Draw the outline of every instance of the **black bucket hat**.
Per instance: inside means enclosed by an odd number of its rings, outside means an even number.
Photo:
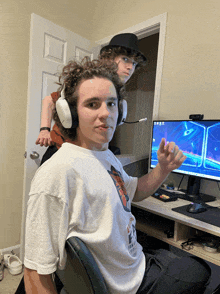
[[[129,49],[133,51],[143,58],[143,61],[146,61],[146,58],[143,53],[139,51],[138,44],[138,39],[136,35],[131,33],[122,33],[124,34],[119,34],[113,37],[110,42],[109,45],[103,47],[100,51],[101,54],[104,50],[114,47],[123,47],[127,49]]]

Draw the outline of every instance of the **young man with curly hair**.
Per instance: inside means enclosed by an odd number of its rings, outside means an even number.
[[[124,84],[130,79],[137,67],[139,67],[146,61],[146,57],[139,51],[138,46],[138,40],[136,34],[126,33],[124,34],[120,34],[113,37],[108,45],[102,48],[100,52],[99,59],[107,63],[115,62],[118,66],[117,71],[119,77],[123,84]],[[56,124],[54,126],[52,131],[50,131],[52,116],[53,111],[57,100],[60,96],[60,91],[52,93],[50,96],[46,96],[43,100],[41,119],[41,124],[40,133],[35,143],[45,147],[50,146],[43,157],[41,164],[51,157],[61,146],[64,141],[64,139],[58,128]]]
[[[140,178],[131,177],[126,174],[120,162],[108,148],[115,130],[121,119],[123,111],[123,95],[122,86],[115,69],[114,64],[107,64],[100,61],[84,61],[80,63],[70,62],[63,70],[60,80],[62,93],[61,98],[57,101],[54,116],[55,121],[65,139],[60,149],[38,169],[32,182],[27,209],[24,270],[26,293],[56,294],[57,291],[52,279],[52,274],[58,269],[64,269],[66,260],[65,243],[70,236],[75,236],[85,242],[94,257],[103,276],[110,294],[131,294],[152,293],[156,294],[197,293],[203,293],[209,278],[210,273],[207,264],[198,258],[185,257],[181,258],[167,251],[144,253],[136,238],[135,219],[131,212],[131,202],[141,201],[151,195],[165,179],[171,171],[179,167],[186,158],[173,141],[168,144],[162,138],[158,152],[158,164],[152,172]]]

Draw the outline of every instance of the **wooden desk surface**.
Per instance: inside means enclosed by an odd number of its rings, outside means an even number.
[[[175,201],[169,202],[163,202],[153,197],[148,197],[148,198],[140,202],[132,202],[132,206],[139,208],[158,215],[175,221],[189,226],[197,229],[217,236],[220,237],[220,227],[215,226],[187,216],[174,211],[171,209],[174,208],[179,207],[188,204],[190,204],[190,201],[182,200],[184,199],[179,199]],[[220,199],[215,201],[207,203],[211,206],[217,207],[220,206]]]

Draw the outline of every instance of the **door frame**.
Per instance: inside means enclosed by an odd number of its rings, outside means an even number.
[[[155,88],[154,97],[153,112],[152,119],[155,120],[159,119],[159,108],[161,91],[163,66],[165,46],[166,29],[167,17],[167,12],[164,13],[143,22],[128,28],[124,30],[117,33],[117,34],[126,33],[133,33],[137,35],[138,39],[141,39],[150,36],[154,34],[159,33],[159,41],[158,47],[157,66],[156,71]],[[112,35],[99,40],[95,42],[103,47],[106,46],[114,35]]]

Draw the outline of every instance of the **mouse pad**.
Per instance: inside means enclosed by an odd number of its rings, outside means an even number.
[[[186,209],[189,205],[190,204],[175,208],[171,209],[174,211],[199,220],[210,224],[215,226],[220,227],[220,208],[216,207],[213,207],[206,204],[207,211],[195,214],[187,212]]]

